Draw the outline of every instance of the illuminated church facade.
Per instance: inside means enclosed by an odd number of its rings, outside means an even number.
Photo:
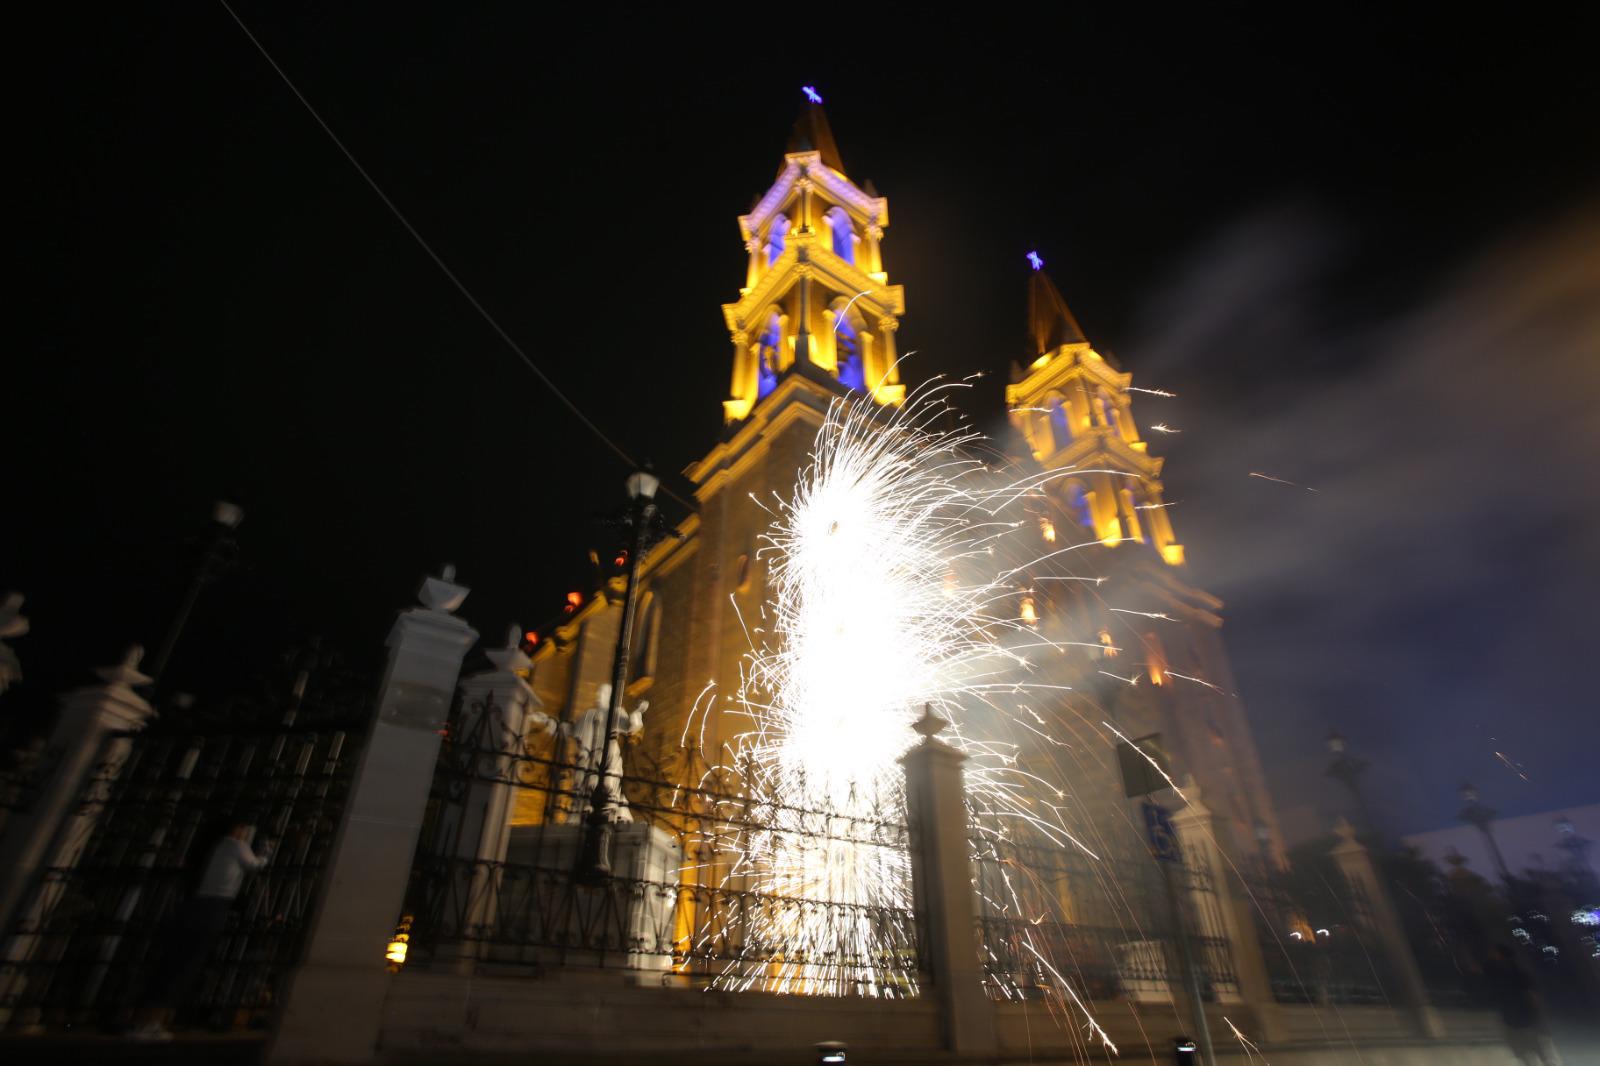
[[[731,378],[721,439],[687,471],[699,508],[643,560],[626,701],[650,700],[643,733],[628,751],[629,773],[682,779],[723,756],[745,722],[730,711],[767,593],[760,549],[773,515],[758,502],[790,493],[833,401],[852,392],[884,406],[905,401],[894,344],[906,293],[889,279],[883,249],[889,216],[887,199],[848,178],[822,108],[811,103],[798,121],[774,183],[738,222],[748,262],[737,300],[722,307],[731,343]],[[1021,583],[1016,590],[1017,616],[1064,649],[1038,665],[1043,677],[1071,688],[1053,717],[1065,742],[1087,741],[1101,720],[1133,738],[1159,733],[1179,778],[1192,774],[1215,817],[1229,821],[1235,839],[1281,855],[1281,841],[1255,748],[1221,640],[1221,602],[1189,583],[1184,554],[1164,505],[1160,458],[1149,455],[1129,402],[1132,377],[1092,347],[1048,275],[1034,271],[1029,289],[1029,348],[1005,394],[1023,465],[1051,473],[1045,498],[1027,504],[1042,555],[1054,545],[1081,544],[1071,555],[1073,574],[1104,580]],[[621,616],[622,580],[613,578],[540,637],[529,678],[546,714],[568,721],[595,704],[598,688],[610,681]],[[1108,748],[1077,764],[1086,812],[1122,792]],[[529,807],[516,820],[538,817]]]

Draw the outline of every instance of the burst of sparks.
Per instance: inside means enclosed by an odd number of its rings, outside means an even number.
[[[1168,426],[1164,423],[1154,423],[1149,428],[1153,431],[1160,432],[1166,434],[1177,434],[1183,431]]]
[[[994,545],[1028,536],[1030,523],[1011,520],[1007,510],[1037,494],[1058,472],[1005,482],[975,458],[984,438],[972,429],[937,429],[949,409],[946,383],[924,387],[897,410],[849,400],[835,401],[791,499],[766,504],[774,519],[760,553],[768,562],[768,631],[746,657],[736,708],[750,723],[729,745],[728,765],[764,818],[735,845],[722,883],[813,906],[755,908],[744,918],[743,941],[757,962],[729,964],[716,987],[897,996],[916,991],[915,948],[904,925],[883,922],[883,915],[911,911],[911,874],[907,852],[892,830],[905,816],[904,773],[898,761],[916,737],[910,727],[926,705],[951,724],[947,741],[966,756],[967,805],[979,839],[1008,840],[1017,834],[1096,857],[1066,826],[1060,807],[1034,799],[1040,784],[1052,798],[1064,792],[1019,765],[1018,745],[1005,739],[1038,715],[1013,697],[1030,689],[1020,648],[1057,647],[1021,620],[1016,569],[999,565]],[[984,901],[1008,917],[1037,915],[1016,884],[1023,873],[1002,872],[1002,894]],[[1109,1047],[1111,1043],[1063,978],[1057,993],[1081,1011],[1085,1026]],[[1021,944],[1053,969],[1027,934]]]
[[[1138,387],[1129,385],[1125,387],[1124,391],[1133,392],[1138,392],[1164,398],[1175,398],[1178,394],[1162,389]]]

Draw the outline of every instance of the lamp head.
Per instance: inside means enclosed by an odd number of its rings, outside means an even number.
[[[659,478],[646,467],[637,470],[628,477],[626,485],[630,499],[641,502],[653,499],[659,486]]]
[[[243,512],[241,507],[229,501],[219,500],[214,503],[212,515],[213,520],[221,526],[230,530],[238,527],[242,520]]]

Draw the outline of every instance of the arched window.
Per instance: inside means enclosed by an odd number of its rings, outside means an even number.
[[[858,313],[852,308],[846,308],[845,301],[837,301],[834,324],[838,381],[847,388],[865,392],[865,376],[861,332],[862,323]]]
[[[1074,480],[1068,483],[1066,492],[1067,498],[1067,509],[1074,522],[1085,528],[1093,528],[1093,518],[1090,494],[1082,482]]]
[[[832,249],[834,254],[848,263],[854,264],[856,238],[853,224],[847,212],[841,208],[836,206],[831,208],[825,213],[832,239]]]
[[[1055,448],[1059,450],[1071,442],[1071,433],[1066,410],[1061,397],[1053,397],[1049,403],[1049,420]]]
[[[1120,411],[1116,402],[1103,388],[1096,394],[1103,424],[1121,434],[1122,430]]]
[[[766,260],[769,267],[780,257],[785,249],[786,241],[786,235],[792,224],[787,216],[779,215],[773,219],[769,231]]]
[[[1164,685],[1167,680],[1168,661],[1161,640],[1155,632],[1147,632],[1142,635],[1146,657],[1147,674],[1151,683],[1158,686]]]
[[[772,391],[777,383],[779,350],[782,339],[782,325],[781,316],[774,310],[769,314],[767,326],[758,339],[758,358],[757,362],[758,382],[758,398],[764,397]]]

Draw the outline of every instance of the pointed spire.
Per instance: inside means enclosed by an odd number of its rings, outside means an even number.
[[[1029,338],[1033,346],[1032,355],[1037,356],[1043,355],[1065,344],[1089,343],[1075,317],[1049,276],[1036,267],[1031,274],[1029,290]]]
[[[807,100],[789,136],[786,152],[791,153],[809,151],[819,151],[823,163],[838,172],[844,173],[844,167],[828,121],[820,102]]]

